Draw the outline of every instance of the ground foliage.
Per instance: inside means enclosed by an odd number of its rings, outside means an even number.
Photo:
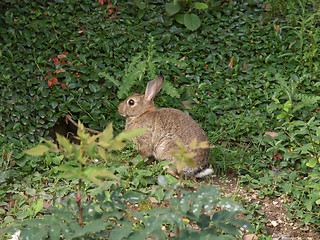
[[[175,14],[168,14],[163,1],[108,2],[98,1],[25,1],[3,0],[0,6],[0,95],[0,139],[2,150],[0,184],[0,206],[1,222],[6,225],[16,219],[32,218],[38,214],[39,199],[50,202],[54,196],[61,197],[71,192],[76,183],[56,178],[57,166],[64,161],[63,157],[49,154],[42,158],[28,156],[20,151],[33,142],[38,142],[40,136],[47,136],[50,129],[59,117],[68,114],[74,119],[79,119],[90,128],[102,130],[112,121],[117,132],[123,127],[124,121],[117,113],[117,105],[127,95],[144,90],[147,81],[159,75],[164,75],[167,83],[157,101],[158,105],[184,109],[204,127],[212,144],[212,163],[217,173],[238,172],[243,182],[260,191],[261,197],[286,194],[295,200],[288,205],[288,218],[301,220],[301,225],[308,224],[319,226],[320,185],[319,180],[319,56],[319,7],[315,1],[225,1],[208,1],[206,9],[185,8],[180,14],[193,14],[201,18],[201,25],[192,31],[177,21]],[[128,169],[121,163],[109,163],[109,167],[127,179],[126,183],[119,183],[122,188],[139,188],[148,193],[147,184],[157,184],[153,176],[159,174],[161,167],[143,169],[141,160],[134,160],[130,150],[121,159],[132,167]],[[93,186],[88,183],[88,191]]]

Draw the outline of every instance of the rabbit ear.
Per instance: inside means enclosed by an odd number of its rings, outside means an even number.
[[[149,101],[152,100],[155,96],[161,89],[164,79],[164,78],[165,77],[161,76],[156,78],[155,79],[148,82],[145,94],[145,100]]]

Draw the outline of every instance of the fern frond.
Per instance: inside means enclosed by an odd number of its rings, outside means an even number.
[[[141,70],[136,68],[126,76],[124,78],[122,82],[118,92],[117,95],[119,99],[126,97],[129,91],[141,74]]]
[[[166,81],[163,84],[163,85],[162,89],[169,95],[172,97],[174,97],[179,98],[180,96],[179,92],[178,91],[170,82]]]
[[[116,79],[107,73],[105,72],[100,72],[99,71],[98,76],[107,80],[112,83],[118,87],[120,86],[120,82]]]
[[[310,95],[302,94],[298,94],[297,93],[296,98],[307,105],[312,105],[316,104],[320,100],[320,96]]]

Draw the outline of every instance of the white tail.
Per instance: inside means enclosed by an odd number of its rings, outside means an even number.
[[[213,169],[208,168],[200,172],[195,175],[196,178],[203,178],[207,176],[212,175],[214,173]]]

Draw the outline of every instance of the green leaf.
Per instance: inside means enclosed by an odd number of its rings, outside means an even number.
[[[175,20],[179,23],[184,25],[184,14],[178,14],[175,16]]]
[[[106,169],[99,167],[90,167],[85,169],[84,174],[86,176],[90,179],[101,178],[114,179],[118,178],[116,176],[111,173],[111,172]]]
[[[104,219],[98,219],[86,225],[79,231],[75,233],[72,237],[72,238],[76,238],[81,236],[85,236],[91,233],[97,233],[106,228],[108,224],[108,223],[105,222]]]
[[[44,200],[45,199],[41,198],[37,200],[36,203],[35,203],[32,205],[33,211],[34,216],[40,211],[43,209],[43,204]]]
[[[306,165],[311,168],[314,168],[317,164],[318,161],[314,158],[311,158],[307,163]]]
[[[190,203],[188,199],[182,198],[181,198],[179,202],[180,208],[180,209],[183,213],[187,213],[189,210],[190,209],[194,210],[193,209],[193,203],[191,207],[190,204]]]
[[[99,139],[99,145],[100,145],[105,148],[107,148],[110,144],[110,142],[113,137],[113,130],[112,123],[110,123],[104,130],[102,133],[102,134]]]
[[[123,149],[126,145],[124,142],[116,140],[112,141],[110,145],[108,147],[108,151],[118,151]]]
[[[69,165],[62,165],[57,168],[58,170],[64,172],[59,175],[59,177],[61,177],[71,179],[79,178],[83,178],[83,174],[80,168],[71,166]]]
[[[208,7],[208,5],[204,3],[198,2],[192,4],[192,8],[194,8],[200,10],[207,9]]]
[[[139,0],[135,0],[134,3],[139,9],[144,10],[146,7],[146,3],[143,1]]]
[[[286,102],[283,107],[284,111],[289,112],[290,108],[291,110],[292,105],[292,101],[290,100],[286,101]]]
[[[58,225],[51,225],[50,229],[48,230],[49,236],[51,240],[59,240],[60,238],[61,229],[60,228]]]
[[[171,16],[179,12],[181,8],[179,4],[176,4],[173,2],[169,3],[167,3],[165,4],[165,8],[168,14]]]
[[[92,83],[89,84],[89,90],[90,88],[91,92],[96,93],[98,90],[97,85]]]
[[[222,199],[218,205],[224,209],[226,210],[235,212],[242,211],[244,210],[242,206],[238,203],[230,199],[226,198]]]
[[[312,218],[313,216],[313,214],[307,213],[309,214],[305,214],[304,219],[305,220],[303,220],[305,225],[309,225],[308,224]]]
[[[184,23],[187,28],[192,31],[194,31],[200,27],[201,21],[199,17],[197,15],[193,14],[185,14],[184,17]]]
[[[131,232],[132,234],[132,228],[129,226],[120,226],[122,227],[117,227],[113,229],[109,237],[109,240],[119,240],[126,239],[126,237],[130,235]]]
[[[71,153],[73,148],[72,149],[72,144],[70,143],[68,139],[67,139],[63,136],[57,133],[56,136],[57,136],[57,140],[60,146],[62,146],[63,150],[67,151],[65,152],[67,153]]]
[[[204,229],[208,227],[210,223],[210,216],[205,214],[201,214],[199,218],[199,221],[197,222],[198,226],[202,229]]]
[[[103,160],[107,160],[107,156],[104,148],[100,147],[98,147],[98,152],[100,156]]]
[[[42,156],[45,152],[49,150],[49,147],[48,147],[44,145],[40,145],[35,147],[24,151],[27,154],[33,156]]]
[[[126,201],[130,203],[138,203],[146,199],[147,199],[147,195],[145,195],[145,194],[134,191],[128,191],[123,195],[122,200],[125,201]]]
[[[236,227],[230,224],[227,224],[225,223],[220,222],[216,224],[216,227],[227,233],[234,235],[239,236],[242,234],[240,230]]]
[[[116,140],[121,142],[127,140],[131,140],[133,138],[138,136],[143,133],[148,129],[146,128],[135,128],[137,129],[132,129],[126,130],[120,133],[115,139]]]
[[[48,231],[44,225],[42,229],[40,226],[35,226],[37,227],[31,227],[24,229],[22,229],[21,234],[19,238],[20,239],[46,239],[46,238],[48,234]],[[40,229],[42,230],[39,230]]]
[[[229,222],[234,225],[238,227],[246,229],[246,230],[254,232],[255,230],[254,228],[249,222],[242,219],[231,219]]]
[[[289,175],[289,181],[293,183],[297,182],[296,181],[296,177],[297,173],[294,171],[292,171]]]
[[[166,187],[168,183],[168,178],[162,175],[159,175],[158,178],[158,184],[163,187]]]

